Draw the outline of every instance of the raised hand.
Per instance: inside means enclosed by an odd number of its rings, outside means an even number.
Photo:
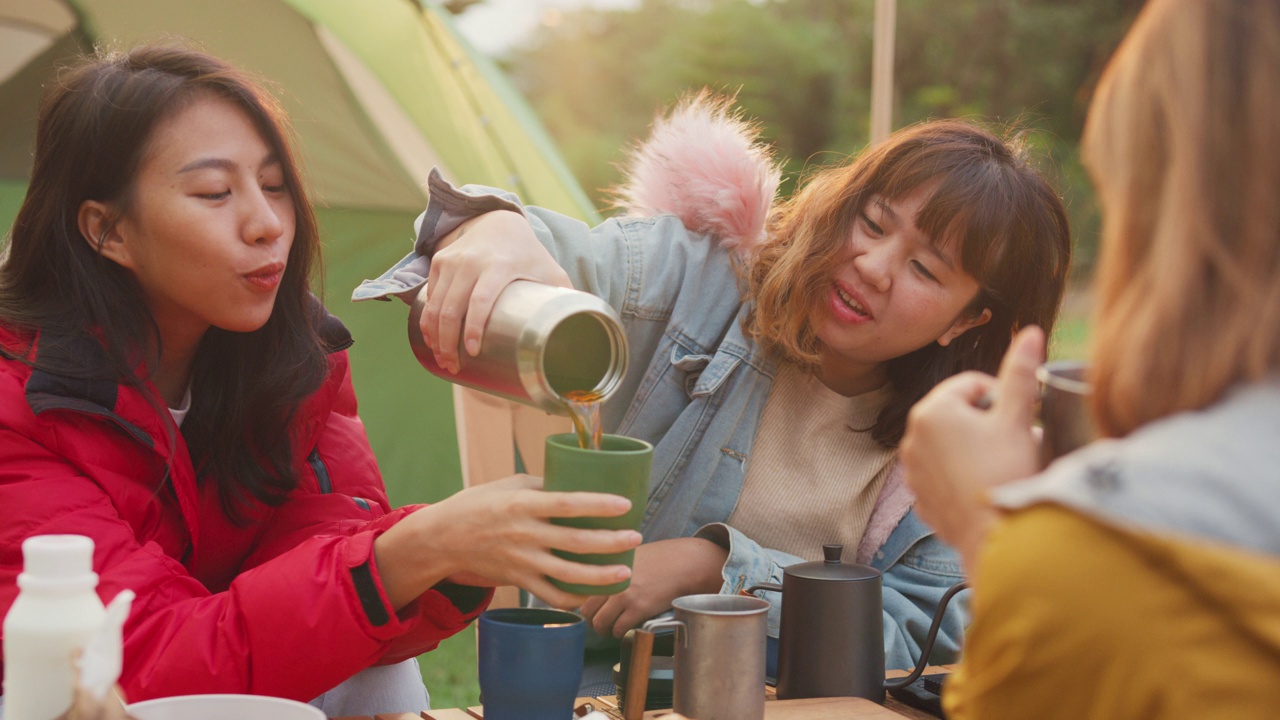
[[[464,341],[467,354],[474,356],[480,352],[483,330],[496,300],[504,288],[513,281],[524,279],[562,287],[572,287],[567,274],[536,238],[528,220],[521,214],[509,211],[493,211],[468,220],[438,242],[432,260],[427,284],[419,293],[425,303],[418,325],[442,369],[456,373],[459,368],[459,336]]]
[[[971,575],[973,562],[995,514],[985,495],[992,486],[1033,475],[1038,469],[1037,456],[1038,438],[1033,429],[1038,388],[1034,370],[1044,360],[1044,333],[1037,327],[1028,327],[1015,337],[995,378],[979,372],[960,373],[939,384],[912,408],[900,452],[907,482],[916,495],[915,510],[950,544],[959,550]]]

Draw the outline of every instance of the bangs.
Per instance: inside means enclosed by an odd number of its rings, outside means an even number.
[[[796,196],[780,204],[770,214],[770,238],[754,258],[747,274],[749,311],[742,326],[764,348],[791,362],[814,366],[822,361],[821,344],[810,321],[811,311],[830,284],[833,265],[849,261],[852,229],[871,200],[900,201],[919,189],[928,192],[913,223],[935,248],[955,251],[960,269],[978,283],[979,289],[964,312],[970,315],[987,313],[986,319],[946,345],[934,342],[885,362],[893,395],[877,419],[871,435],[884,447],[894,448],[902,438],[910,408],[942,379],[968,369],[995,373],[1017,329],[1034,324],[1052,334],[1071,256],[1071,239],[1066,213],[1058,194],[1029,162],[1027,150],[1017,138],[1005,139],[976,124],[961,120],[935,120],[899,130],[846,165],[819,170],[810,176]]]
[[[915,219],[915,225],[937,248],[954,250],[962,268],[984,288],[998,287],[1001,265],[1019,220],[1020,208],[1027,207],[1026,189],[1010,175],[1008,169],[995,159],[979,163],[967,158],[938,169],[935,163],[902,163],[898,172],[889,174],[880,195],[897,200],[922,186],[933,185],[933,189]]]

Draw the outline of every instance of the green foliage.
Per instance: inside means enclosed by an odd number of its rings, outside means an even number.
[[[566,13],[558,26],[541,28],[527,45],[513,52],[504,64],[558,142],[575,174],[601,207],[605,203],[603,190],[619,181],[616,165],[626,144],[642,138],[653,116],[685,93],[705,86],[735,94],[745,114],[762,122],[765,137],[786,161],[783,192],[789,192],[806,165],[836,163],[865,146],[869,129],[871,60],[874,7],[873,0],[646,0],[632,10],[587,9]],[[899,0],[897,14],[894,117],[897,126],[936,117],[966,117],[1026,131],[1044,169],[1059,187],[1071,213],[1078,244],[1077,273],[1088,274],[1097,234],[1097,212],[1077,148],[1089,96],[1103,65],[1142,4],[1134,0]]]
[[[1078,139],[1091,89],[1103,64],[1128,26],[1140,3],[1106,0],[1065,3],[1054,0],[900,0],[896,71],[900,92],[898,112],[905,123],[931,116],[979,115],[1010,120],[1032,114],[1037,127],[1073,142]]]

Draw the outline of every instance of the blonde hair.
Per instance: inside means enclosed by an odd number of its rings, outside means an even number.
[[[1253,0],[1151,0],[1103,74],[1090,111],[1082,148],[1100,198],[1104,217],[1095,324],[1094,414],[1104,435],[1121,436],[1152,420],[1215,403],[1235,382],[1261,379],[1280,363],[1280,145],[1280,4]]]

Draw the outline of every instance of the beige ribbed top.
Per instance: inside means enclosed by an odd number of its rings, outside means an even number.
[[[751,453],[741,496],[727,523],[763,546],[810,560],[821,560],[823,543],[844,543],[848,559],[857,548],[896,453],[874,442],[869,430],[890,395],[888,386],[853,397],[845,397],[826,387],[810,372],[784,362],[770,392]]]

